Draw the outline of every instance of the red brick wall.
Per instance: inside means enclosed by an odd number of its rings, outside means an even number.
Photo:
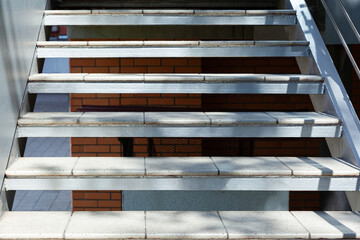
[[[180,58],[176,59],[166,58],[152,58],[136,59],[132,58],[112,59],[101,58],[97,59],[70,59],[70,72],[75,73],[199,73],[201,70],[201,59],[197,58]],[[79,108],[85,105],[106,106],[159,106],[189,108],[197,108],[201,107],[201,95],[197,94],[71,94],[70,99],[71,111],[75,111]],[[136,138],[134,141],[134,156],[140,157],[145,156],[149,156],[149,147],[153,156],[201,156],[201,139],[157,138],[149,140],[145,138]],[[123,150],[121,145],[117,138],[71,138],[71,148],[72,156],[103,157],[111,157],[122,156]],[[121,191],[112,192],[104,191],[73,191],[73,209],[78,211],[85,210],[121,210]]]
[[[253,95],[219,94],[215,95],[183,94],[71,94],[71,110],[76,112],[76,109],[85,105],[118,106],[166,106],[191,108],[195,107],[214,108],[219,110],[254,111],[291,111],[295,110],[312,112],[313,108],[308,95]],[[197,73],[299,73],[296,61],[291,58],[280,59],[256,58],[247,59],[235,58],[221,59],[215,58],[193,59],[187,58],[175,59],[156,58],[152,59],[70,59],[71,72],[96,73],[178,73],[182,72]],[[241,144],[253,148],[245,155],[262,156],[319,156],[322,139],[241,139]],[[150,156],[199,156],[204,154],[204,146],[201,139],[156,138],[152,139],[136,138],[134,142],[134,156]],[[116,138],[73,138],[71,142],[73,156],[122,156],[122,147]],[[112,199],[112,192],[94,191],[75,191],[73,195],[73,204],[74,210],[119,210],[121,206],[121,192],[115,192],[119,199]],[[320,193],[291,192],[290,197],[290,210],[319,210],[319,204],[313,204],[320,201]],[[239,147],[238,140],[231,140],[233,145]],[[211,140],[206,139],[206,146],[212,146]],[[229,148],[228,152],[233,150]]]

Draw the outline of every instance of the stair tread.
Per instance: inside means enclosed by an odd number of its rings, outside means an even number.
[[[123,47],[127,48],[142,47],[178,47],[193,48],[197,48],[222,47],[226,47],[267,46],[308,46],[310,42],[306,41],[268,41],[235,41],[232,40],[228,41],[38,41],[36,46],[40,48],[53,47],[65,48],[70,47],[78,47],[82,48],[85,47],[89,48],[108,47]]]
[[[180,14],[191,15],[252,15],[272,15],[276,14],[281,15],[296,15],[296,11],[292,10],[198,10],[180,9],[174,10],[176,9],[135,9],[121,10],[113,9],[111,10],[107,9],[96,9],[92,10],[44,10],[45,15],[91,15],[89,14],[96,15],[105,15],[109,14],[114,15],[131,15],[136,14],[134,15],[147,14],[155,14],[176,15]]]
[[[41,74],[34,74],[29,77],[29,82],[188,82],[241,82],[257,81],[262,82],[286,82],[293,81],[316,82],[323,82],[324,78],[320,76],[316,75],[286,74],[167,74],[169,73],[163,74],[101,74],[73,73],[69,74],[49,73],[43,73]]]
[[[229,9],[225,10],[205,9],[200,10],[194,9],[94,9],[92,10],[46,10],[44,17],[44,26],[53,26],[57,25],[64,26],[94,26],[139,25],[193,25],[197,26],[202,25],[284,25],[296,25],[296,11],[288,9],[274,10],[237,10]]]
[[[149,157],[145,158],[139,157],[61,157],[54,158],[42,157],[26,157],[18,158],[6,171],[6,178],[60,178],[95,177],[160,177],[192,177],[196,176],[221,177],[315,177],[323,176],[342,177],[359,177],[360,173],[360,169],[339,159],[326,157],[322,158],[318,157],[215,157]]]
[[[340,125],[342,121],[335,117],[323,113],[313,112],[106,112],[108,113],[100,112],[31,112],[22,115],[18,121],[18,126],[67,126],[71,125],[84,126],[105,126],[128,125],[137,125],[156,126],[167,125],[178,126],[182,125],[187,126],[216,126],[259,125]]]
[[[295,238],[311,239],[316,238],[341,238],[345,237],[354,238],[360,237],[360,214],[356,212],[320,212],[254,211],[192,211],[188,212],[174,211],[132,211],[128,212],[124,211],[118,212],[111,212],[5,212],[0,221],[0,239],[7,239],[96,239],[107,239],[111,238],[124,239],[194,239],[205,238],[209,239],[256,238],[264,239]]]

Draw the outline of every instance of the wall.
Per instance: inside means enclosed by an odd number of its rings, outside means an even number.
[[[11,145],[14,137],[20,106],[22,102],[24,92],[34,53],[43,13],[47,0],[34,0],[30,1],[26,0],[0,0],[0,86],[0,141],[0,168],[1,182],[3,181],[4,171],[9,157]]]

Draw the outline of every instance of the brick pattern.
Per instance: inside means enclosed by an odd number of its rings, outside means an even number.
[[[122,211],[121,199],[122,199],[121,191],[72,191],[73,206],[73,210],[76,211]]]
[[[96,59],[70,59],[70,72],[75,73],[199,73],[201,70],[201,59],[197,58],[178,58],[176,59],[168,58],[98,58]],[[197,94],[70,94],[70,103],[71,111],[76,111],[77,109],[86,105],[103,106],[142,106],[190,108],[197,108],[201,107],[201,95]],[[149,152],[154,156],[197,156],[201,155],[201,140],[157,138],[153,139],[137,138],[134,141],[134,156],[139,157],[149,156]],[[117,138],[71,138],[71,148],[72,156],[95,157],[114,157],[123,155],[123,148]],[[114,192],[92,191],[77,191],[73,193],[73,209],[78,211],[89,210],[107,211],[110,210],[121,210],[121,191]]]
[[[85,105],[112,106],[157,106],[191,108],[210,108],[222,111],[226,110],[247,111],[259,111],[263,110],[272,111],[312,111],[313,109],[310,99],[307,95],[253,95],[219,94],[214,95],[184,94],[71,94],[71,112]],[[120,59],[74,59],[70,59],[71,72],[88,73],[217,73],[300,73],[295,60],[291,58],[221,58],[206,58],[202,59],[194,58],[152,58],[136,59],[132,58]],[[214,155],[212,149],[220,143],[224,143],[230,147],[222,151],[220,155],[277,156],[319,156],[322,139],[229,139],[225,142],[220,139],[213,140],[204,139],[166,138],[135,138],[134,143],[134,156],[191,156]],[[85,191],[75,191],[73,195],[73,204],[74,210],[112,210],[121,209],[121,192]],[[122,147],[116,138],[72,138],[72,156],[122,156]],[[315,192],[310,194],[306,192],[290,192],[290,210],[318,210],[320,194]],[[111,199],[112,193],[120,195],[119,199]],[[318,202],[317,206],[314,202]]]

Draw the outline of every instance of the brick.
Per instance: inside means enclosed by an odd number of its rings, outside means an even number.
[[[74,152],[79,152],[77,153],[81,152],[85,152],[84,151],[83,145],[72,145],[71,147],[71,151]]]
[[[121,105],[146,105],[147,103],[147,98],[122,98],[121,101]]]
[[[159,66],[160,64],[160,59],[158,58],[136,58],[135,61],[135,65],[138,66]]]
[[[76,200],[74,201],[73,202],[73,207],[97,207],[98,205],[98,201],[94,200]]]
[[[111,145],[110,148],[110,152],[114,153],[118,153],[122,152],[122,149],[120,145]]]
[[[148,153],[134,153],[134,156],[137,157],[148,157],[149,156]]]
[[[174,105],[174,99],[172,98],[149,98],[148,101],[148,105]]]
[[[85,208],[84,211],[111,211],[111,208],[101,208],[98,207],[94,208]]]
[[[96,59],[96,65],[97,67],[100,66],[108,67],[113,66],[119,66],[120,62],[121,61],[117,58],[110,58],[106,59],[100,58],[98,59]]]
[[[123,66],[133,66],[134,64],[134,58],[123,58],[121,59],[120,60],[120,65]]]
[[[143,145],[136,145],[133,147],[133,151],[138,153],[142,152],[144,153],[145,151],[145,154],[148,150],[148,147]]]
[[[148,139],[146,138],[134,138],[134,144],[148,144]]]
[[[84,192],[82,191],[72,191],[72,199],[76,199],[74,200],[80,199],[84,199]]]
[[[121,200],[122,199],[122,195],[121,192],[111,192],[111,199],[114,200]]]
[[[114,207],[118,207],[118,208],[122,206],[120,205],[122,205],[120,200],[101,200],[99,201],[98,202],[98,206],[101,207],[110,207],[110,208]]]
[[[120,67],[109,67],[109,73],[120,73]]]
[[[98,144],[120,144],[119,140],[117,138],[113,138],[109,137],[107,138],[97,138]]]
[[[84,152],[94,153],[95,152],[99,153],[100,152],[104,153],[105,152],[109,152],[110,149],[109,146],[105,145],[85,145],[84,148]]]
[[[75,211],[85,211],[85,208],[81,208],[73,207],[72,210]]]
[[[122,211],[122,208],[111,208],[111,211]]]
[[[120,157],[123,155],[120,153],[98,153],[97,156],[100,157]]]
[[[108,67],[83,67],[83,72],[86,73],[108,73],[109,71]]]
[[[86,98],[96,98],[97,95],[95,94],[90,93],[92,94],[83,94],[77,93],[75,94],[70,94],[70,98],[72,99],[75,98],[81,98],[79,99]]]
[[[95,138],[78,137],[77,137],[73,137],[72,139],[71,137],[71,144],[95,144],[97,143],[97,139]]]
[[[99,106],[108,105],[109,101],[108,99],[83,99],[83,104],[86,105],[95,105]]]
[[[119,94],[97,94],[97,98],[118,98],[122,95]]]
[[[119,106],[120,104],[120,99],[109,99],[109,105],[112,106]]]
[[[162,144],[176,144],[176,145],[180,144],[185,145],[183,144],[188,144],[189,140],[190,139],[184,138],[162,138],[161,141]]]
[[[120,72],[123,73],[146,73],[147,70],[146,67],[123,67],[123,65],[120,69]]]
[[[106,192],[89,192],[85,193],[85,199],[95,200],[98,199],[105,200],[109,200],[110,198],[110,193]]]
[[[73,106],[82,106],[82,99],[77,99],[73,98],[71,99],[70,100],[70,105]]]
[[[160,147],[160,150],[162,150],[157,152],[169,152],[167,153],[171,152],[175,152],[175,146],[173,145],[162,145],[158,146],[154,146],[156,147]]]
[[[201,72],[201,68],[199,67],[191,67],[193,66],[185,67],[177,67],[176,65],[175,69],[175,73],[199,73]]]
[[[165,66],[161,66],[159,67],[148,67],[147,70],[148,73],[174,73],[174,67]]]
[[[161,64],[164,66],[175,66],[173,65],[180,66],[186,66],[188,63],[188,59],[186,58],[164,58],[162,59],[161,60]]]
[[[196,144],[202,144],[202,140],[200,139],[189,139],[189,144],[196,145],[194,144],[198,145]]]
[[[201,106],[201,98],[178,98],[176,99],[175,100],[175,104],[178,105],[196,105]]]
[[[177,145],[175,151],[177,152],[186,153],[193,152],[197,152],[201,151],[201,146],[191,145]]]
[[[70,59],[70,63],[69,63],[71,67],[91,67],[95,66],[95,59]]]
[[[188,65],[191,66],[201,66],[202,62],[202,59],[200,58],[189,58],[188,61]]]
[[[82,73],[82,67],[70,67],[70,71],[69,69],[70,73]]]

